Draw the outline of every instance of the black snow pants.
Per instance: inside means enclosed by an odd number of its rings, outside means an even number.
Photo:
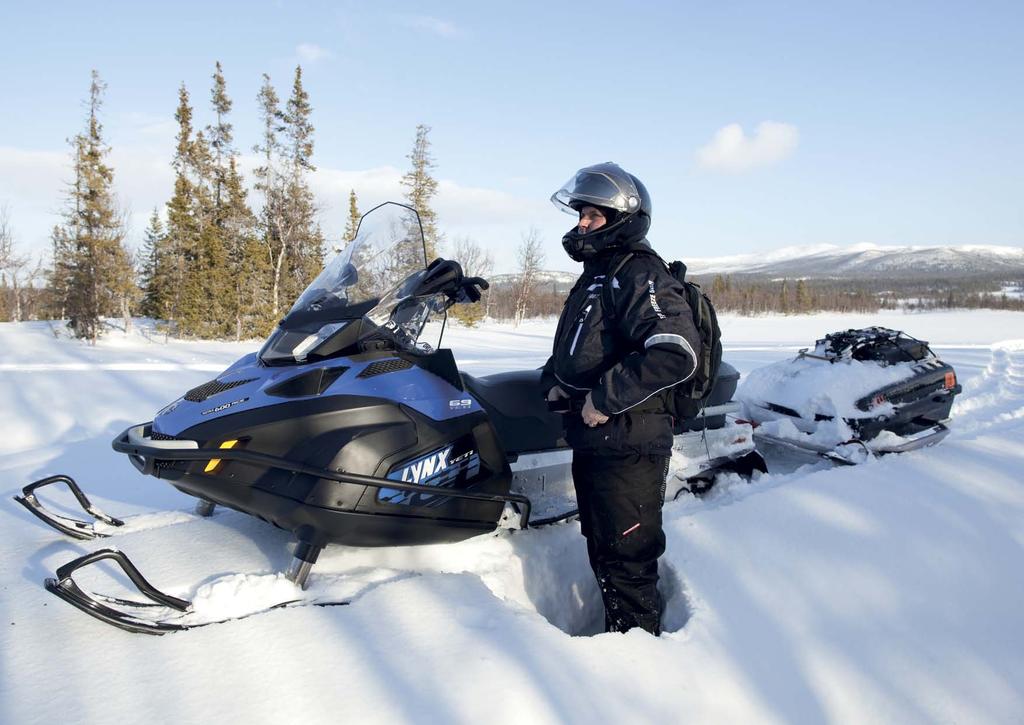
[[[572,471],[579,509],[582,532],[586,538],[590,563],[596,577],[604,603],[606,631],[621,632],[638,627],[656,635],[660,635],[663,604],[658,588],[658,559],[665,550],[665,538],[662,526],[662,509],[668,462],[667,456],[630,454],[598,455],[576,450],[573,455]]]

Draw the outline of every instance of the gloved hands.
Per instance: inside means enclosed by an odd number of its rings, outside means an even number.
[[[471,277],[463,280],[456,293],[455,301],[459,303],[474,303],[479,301],[482,295],[482,291],[489,288],[489,284],[483,277]]]

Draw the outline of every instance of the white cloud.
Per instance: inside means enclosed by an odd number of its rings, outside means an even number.
[[[764,121],[757,126],[752,136],[747,136],[741,126],[736,123],[730,124],[718,130],[709,143],[698,149],[696,153],[698,162],[703,168],[729,172],[740,172],[756,167],[776,163],[790,156],[796,149],[799,139],[798,129],[794,125],[771,121]]]
[[[312,64],[322,60],[328,60],[334,57],[334,54],[329,50],[315,44],[309,43],[298,44],[295,51],[298,59],[304,63]]]
[[[460,34],[460,29],[452,22],[431,16],[423,15],[401,14],[396,16],[400,22],[410,27],[421,30],[443,37],[454,37]]]

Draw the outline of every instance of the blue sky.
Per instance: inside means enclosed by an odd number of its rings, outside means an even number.
[[[813,244],[1023,244],[1024,228],[1024,2],[818,2],[358,3],[354,2],[138,3],[6,3],[0,57],[5,112],[0,115],[0,196],[23,248],[44,249],[68,169],[66,139],[80,129],[91,67],[108,83],[104,119],[121,201],[131,212],[132,240],[140,238],[150,210],[168,198],[177,86],[184,81],[192,94],[199,125],[207,123],[210,76],[217,59],[224,65],[239,150],[248,153],[256,138],[256,93],[264,71],[286,97],[296,63],[302,63],[317,132],[315,187],[329,238],[341,233],[348,189],[354,186],[364,206],[396,196],[417,123],[428,123],[442,189],[436,207],[449,238],[467,234],[494,251],[499,271],[511,269],[520,235],[534,225],[545,239],[548,268],[573,269],[557,242],[572,220],[547,203],[548,196],[579,166],[613,159],[645,181],[655,202],[651,240],[667,257],[707,257]]]

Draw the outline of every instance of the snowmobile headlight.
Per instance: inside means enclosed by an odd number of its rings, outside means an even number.
[[[317,333],[309,335],[295,346],[292,350],[292,355],[297,361],[302,362],[310,351],[332,336],[339,330],[347,325],[348,321],[332,323],[322,326]]]
[[[215,471],[223,461],[220,459],[211,459],[206,465],[204,469],[204,473],[210,473]],[[233,448],[238,444],[239,440],[229,440],[223,442],[219,447],[222,449],[229,449]]]

